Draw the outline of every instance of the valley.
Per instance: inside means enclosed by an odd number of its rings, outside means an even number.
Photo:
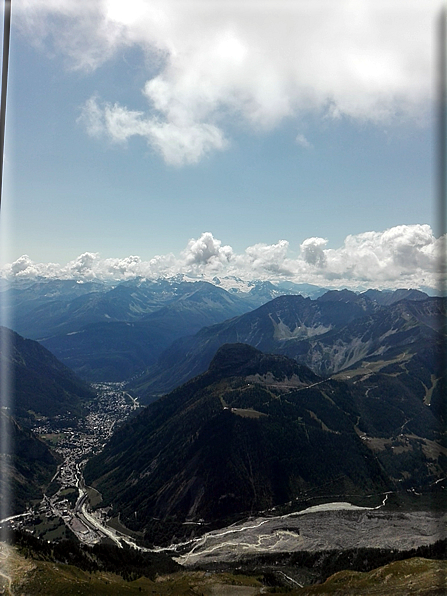
[[[447,446],[445,442],[445,372],[442,366],[444,300],[408,291],[357,294],[345,290],[322,293],[315,298],[292,295],[274,296],[256,308],[255,301],[278,291],[268,287],[249,298],[204,283],[163,283],[131,282],[112,288],[94,286],[92,291],[68,285],[61,297],[42,288],[36,300],[25,290],[21,310],[25,321],[35,319],[35,333],[44,332],[41,344],[3,329],[13,348],[7,358],[16,378],[15,405],[1,411],[16,441],[16,453],[4,453],[17,497],[2,525],[23,538],[37,540],[32,548],[65,548],[76,543],[83,553],[105,548],[115,549],[125,557],[158,557],[191,573],[205,569],[214,574],[246,566],[253,575],[258,565],[279,584],[296,590],[323,577],[312,562],[300,571],[287,561],[320,555],[327,561],[369,549],[396,557],[413,549],[428,549],[444,538]],[[74,371],[60,363],[47,348],[54,349]]]
[[[25,531],[46,539],[64,536],[63,526],[83,544],[92,546],[108,538],[121,549],[126,545],[143,552],[166,553],[184,567],[192,567],[233,563],[243,558],[303,551],[313,552],[333,549],[380,548],[404,550],[434,543],[443,537],[439,530],[446,525],[447,514],[421,509],[414,494],[411,507],[386,507],[390,497],[394,495],[394,506],[399,496],[391,492],[366,496],[340,494],[334,502],[332,493],[314,498],[305,493],[286,505],[291,512],[280,514],[284,507],[274,507],[255,516],[244,517],[229,526],[209,531],[209,523],[185,521],[185,525],[200,530],[197,537],[163,546],[144,547],[140,545],[137,534],[110,520],[110,506],[103,509],[95,507],[101,502],[101,494],[85,485],[83,469],[89,458],[101,451],[113,433],[113,429],[137,412],[140,407],[137,400],[128,394],[122,384],[103,383],[94,386],[98,399],[89,406],[89,413],[76,429],[66,429],[62,432],[52,427],[50,421],[35,427],[34,432],[53,445],[53,449],[63,458],[40,504],[25,513],[4,521],[13,529]],[[319,381],[297,390],[310,389],[323,382]],[[349,499],[364,505],[356,505],[343,499]],[[321,504],[308,506],[313,500]],[[234,408],[236,417],[242,415]],[[229,408],[224,401],[222,408]],[[46,521],[48,531],[43,530]]]
[[[14,529],[20,529],[39,534],[38,528],[42,523],[42,519],[51,520],[50,528],[59,526],[59,536],[65,535],[60,530],[65,526],[84,544],[93,545],[108,537],[121,546],[115,532],[89,513],[87,509],[90,505],[90,498],[93,503],[100,498],[99,494],[93,495],[94,491],[85,487],[82,470],[85,464],[90,457],[101,450],[112,434],[115,427],[120,424],[139,409],[139,402],[124,390],[122,383],[102,383],[94,386],[97,398],[87,406],[89,412],[84,419],[79,421],[76,428],[66,428],[61,432],[57,426],[53,428],[51,420],[41,421],[31,430],[52,446],[53,450],[63,459],[44,495],[41,503],[25,513],[14,516],[6,522]]]

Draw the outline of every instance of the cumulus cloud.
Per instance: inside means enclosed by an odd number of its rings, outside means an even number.
[[[15,276],[21,275],[23,272],[28,271],[33,266],[32,261],[28,255],[23,255],[11,265],[11,273]]]
[[[324,248],[328,241],[322,238],[313,237],[305,240],[300,246],[301,251],[303,259],[306,263],[311,265],[315,265],[319,267],[324,267],[326,263],[326,256],[324,252]]]
[[[441,250],[445,250],[446,237],[436,239],[429,225],[400,225],[381,232],[371,231],[348,236],[339,248],[327,248],[328,240],[316,237],[309,237],[300,244],[300,252],[297,257],[289,255],[289,241],[282,240],[275,244],[260,243],[246,248],[244,252],[238,254],[228,245],[224,245],[209,232],[205,232],[198,238],[189,240],[184,250],[177,257],[173,254],[157,255],[146,261],[137,256],[122,258],[102,258],[99,254],[87,252],[63,266],[52,263],[35,263],[26,254],[0,270],[0,276],[11,279],[34,279],[39,278],[122,281],[138,277],[154,279],[182,274],[190,278],[211,280],[217,275],[221,277],[236,277],[248,281],[256,279],[274,281],[283,280],[312,283],[328,287],[371,288],[427,287],[438,288],[441,277],[446,278],[446,272],[439,272]]]
[[[292,269],[289,262],[286,258],[289,246],[289,242],[285,240],[281,240],[277,244],[269,245],[262,243],[249,247],[245,250],[245,254],[239,256],[237,259],[239,274],[241,270],[250,271],[255,274],[261,274],[261,276],[268,274],[273,275],[288,276],[292,275]]]
[[[83,277],[92,275],[92,271],[95,269],[95,265],[99,260],[99,254],[86,252],[81,255],[76,259],[67,264],[66,269],[67,273],[68,273],[74,277],[78,276]]]
[[[199,265],[209,266],[216,269],[220,268],[220,266],[230,262],[233,257],[233,249],[229,246],[222,246],[220,240],[215,239],[211,233],[207,232],[201,235],[199,239],[190,239],[186,248],[182,253],[184,260],[186,266],[195,265]]]
[[[2,277],[13,279],[31,279],[41,277],[64,277],[64,273],[59,264],[51,263],[42,264],[33,262],[28,255],[23,255],[10,265],[5,265],[0,271]]]
[[[400,277],[411,279],[423,274],[433,279],[436,273],[438,264],[440,244],[439,239],[435,238],[429,225],[405,225],[397,226],[381,232],[368,232],[356,235],[350,235],[345,239],[344,246],[337,250],[329,250],[325,251],[327,266],[335,275],[367,280],[375,279],[381,282],[390,281]]]
[[[151,73],[142,91],[147,101],[147,111],[143,113],[115,103],[113,98],[105,98],[102,103],[93,97],[84,104],[82,119],[92,134],[102,133],[119,142],[140,134],[169,163],[177,165],[195,163],[212,151],[225,149],[229,143],[228,119],[258,130],[268,130],[284,120],[312,113],[328,118],[348,117],[354,120],[388,124],[399,118],[422,118],[431,95],[435,60],[433,44],[435,18],[442,4],[440,0],[410,0],[404,4],[397,0],[362,0],[274,2],[178,2],[173,0],[59,0],[18,0],[15,6],[17,22],[28,38],[48,52],[55,51],[65,56],[72,68],[92,71],[126,48],[137,46],[145,52]],[[309,141],[299,134],[296,141],[306,147]]]

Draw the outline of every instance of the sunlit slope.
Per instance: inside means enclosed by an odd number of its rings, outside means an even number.
[[[387,593],[396,596],[441,596],[446,593],[447,585],[447,561],[435,561],[417,558],[395,562],[366,573],[356,572],[347,570],[339,572],[330,577],[323,585],[308,587],[294,591],[293,593],[302,596],[324,595],[363,596],[382,596]]]
[[[73,566],[15,558],[14,565],[21,568],[14,576],[13,587],[24,589],[29,596],[35,596],[43,594],[47,596],[70,596],[113,595],[120,596],[145,595],[169,595],[185,596],[196,593],[208,596],[219,594],[223,596],[256,596],[267,593],[260,578],[247,578],[241,575],[219,574],[206,574],[202,572],[184,572],[162,577],[155,581],[142,577],[136,580],[126,581],[114,574],[101,572],[89,573],[79,570]],[[445,595],[447,566],[445,561],[430,561],[422,559],[410,560],[394,563],[367,573],[344,571],[337,573],[321,585],[302,588],[285,586],[283,590],[276,586],[274,594],[304,596],[322,595],[359,596],[383,596],[384,592],[399,596],[441,596]]]

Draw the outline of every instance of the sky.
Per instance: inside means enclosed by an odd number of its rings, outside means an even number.
[[[243,1],[219,0],[13,0],[2,215],[2,274],[18,278],[34,276],[125,279],[137,275],[154,277],[184,273],[198,278],[231,275],[247,278],[284,279],[336,287],[435,287],[441,228],[437,219],[436,127],[437,27],[442,3],[436,0]]]

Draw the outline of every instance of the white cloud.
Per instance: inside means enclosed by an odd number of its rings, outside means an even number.
[[[381,232],[368,232],[356,235],[350,235],[346,238],[342,247],[338,249],[328,249],[324,251],[326,263],[323,275],[326,279],[341,280],[347,284],[363,282],[370,286],[375,284],[379,287],[385,286],[394,287],[417,287],[423,285],[435,287],[439,284],[439,258],[442,245],[441,239],[436,239],[429,225],[400,225]]]
[[[289,244],[287,240],[280,240],[277,244],[269,245],[261,243],[247,248],[244,254],[239,256],[237,259],[238,268],[237,275],[241,276],[241,271],[251,271],[254,276],[259,275],[288,276],[292,275],[292,269],[289,262],[286,257],[288,252]]]
[[[32,261],[28,255],[23,255],[11,265],[11,272],[14,276],[18,276],[29,270],[33,265]]]
[[[41,277],[64,277],[65,273],[59,264],[51,263],[42,264],[42,263],[34,263],[28,255],[23,255],[14,262],[12,264],[6,265],[0,270],[2,277],[7,277],[13,279],[27,279]]]
[[[210,267],[214,270],[220,268],[231,261],[233,257],[233,249],[229,246],[221,246],[221,241],[215,239],[211,233],[207,232],[201,235],[199,239],[191,239],[182,254],[186,266],[205,266]]]
[[[68,274],[73,277],[96,277],[92,273],[95,268],[95,264],[97,264],[100,258],[98,253],[92,253],[86,252],[81,255],[74,260],[70,262],[66,265],[65,269]]]
[[[196,163],[205,155],[214,149],[224,149],[228,144],[220,129],[210,124],[204,123],[194,123],[183,126],[170,122],[162,123],[151,121],[150,132],[146,137],[150,145],[151,145],[161,153],[166,163],[173,165],[180,166],[186,164]]]
[[[128,45],[122,24],[107,18],[106,8],[102,0],[19,0],[13,4],[13,24],[26,38],[29,42],[43,50],[51,57],[56,53],[65,57],[68,67],[80,70],[93,71],[113,56],[119,46]]]
[[[340,248],[326,248],[328,240],[316,237],[307,238],[300,245],[300,254],[294,257],[289,255],[289,244],[285,239],[271,245],[260,243],[246,248],[244,252],[237,254],[229,245],[224,245],[209,232],[205,232],[197,239],[190,239],[180,255],[158,255],[146,262],[137,256],[122,258],[102,258],[96,253],[87,252],[65,265],[34,263],[27,254],[0,270],[0,276],[12,279],[31,279],[39,277],[86,280],[97,279],[121,281],[141,276],[153,279],[181,274],[195,278],[212,280],[213,276],[235,276],[248,281],[256,279],[304,282],[330,287],[365,287],[379,288],[420,287],[425,286],[435,288],[439,286],[439,257],[444,238],[435,238],[429,225],[400,225],[381,232],[372,231],[348,236]]]
[[[315,265],[319,267],[324,267],[326,263],[326,257],[324,249],[328,241],[324,239],[316,237],[312,237],[305,240],[300,246],[301,251],[303,258],[306,263],[311,265]]]
[[[57,0],[18,0],[14,9],[20,27],[31,40],[47,50],[64,54],[73,68],[92,70],[103,64],[124,48],[138,46],[146,53],[148,63],[158,65],[159,72],[148,79],[143,91],[148,103],[147,113],[133,111],[132,106],[118,106],[111,97],[102,104],[90,99],[84,108],[84,118],[91,133],[102,131],[118,142],[140,134],[169,163],[179,165],[196,162],[211,151],[228,147],[227,118],[258,130],[277,126],[284,118],[300,117],[310,112],[329,118],[347,117],[356,120],[387,124],[402,118],[424,118],[431,97],[435,65],[435,19],[443,3],[439,0],[409,0],[404,3],[397,0],[325,0],[285,2],[228,2],[224,0],[209,2],[178,2],[174,0]],[[309,141],[299,134],[296,141],[304,146]]]
[[[175,166],[196,163],[206,154],[215,149],[222,149],[227,146],[227,142],[219,128],[207,123],[181,123],[163,122],[156,118],[146,118],[142,112],[131,111],[118,105],[105,104],[101,108],[96,98],[92,96],[83,107],[79,121],[85,124],[89,135],[97,137],[106,136],[113,142],[124,142],[133,136],[141,136],[145,138],[150,146],[159,152],[167,163]]]

